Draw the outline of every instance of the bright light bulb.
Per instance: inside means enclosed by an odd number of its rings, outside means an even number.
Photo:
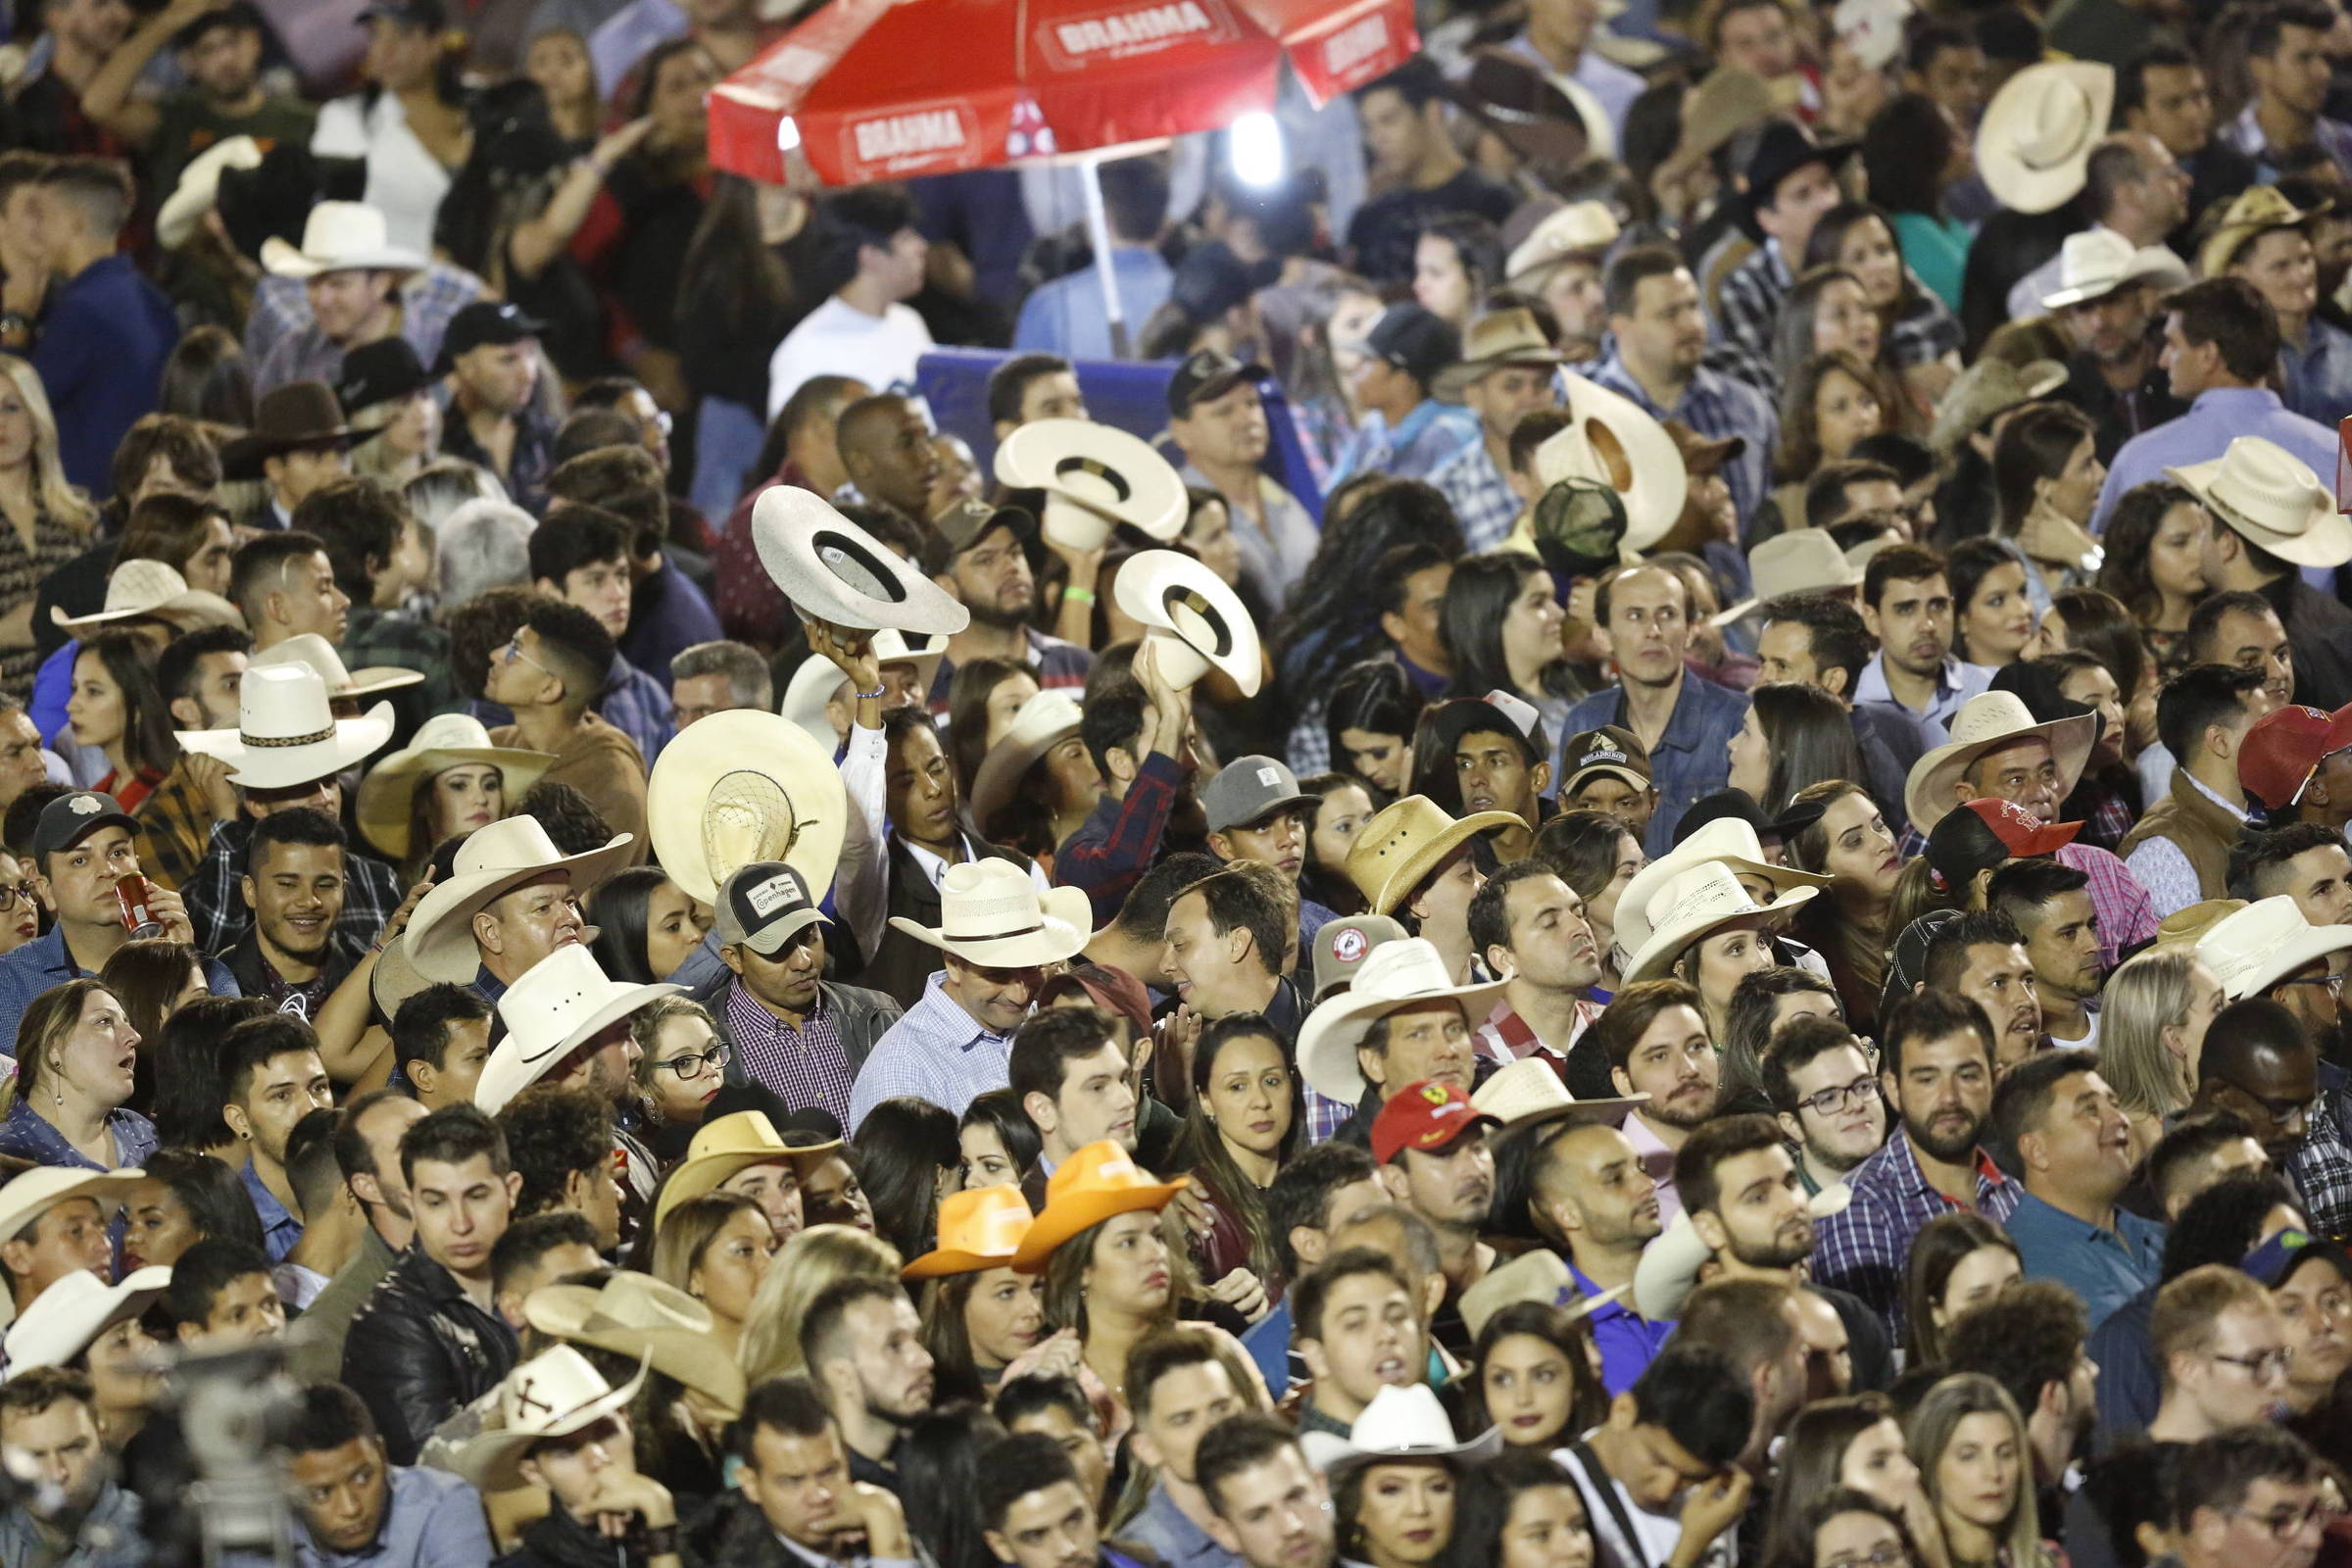
[[[777,128],[777,141],[779,153],[789,155],[802,147],[802,137],[795,120],[789,116],[779,117]]]
[[[1247,185],[1262,187],[1278,183],[1285,175],[1286,157],[1282,132],[1273,115],[1265,112],[1250,112],[1237,119],[1229,130],[1229,146],[1232,169],[1237,179]]]

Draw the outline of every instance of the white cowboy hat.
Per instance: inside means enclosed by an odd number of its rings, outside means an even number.
[[[1452,1426],[1436,1393],[1421,1382],[1408,1387],[1383,1386],[1356,1420],[1347,1438],[1320,1432],[1305,1433],[1300,1444],[1307,1458],[1321,1470],[1336,1471],[1378,1462],[1403,1460],[1487,1460],[1501,1450],[1500,1427],[1491,1425],[1484,1434],[1466,1443],[1454,1441]]]
[[[1539,447],[1533,460],[1537,477],[1544,488],[1570,477],[1596,481],[1620,493],[1629,518],[1619,551],[1630,558],[1661,540],[1682,516],[1690,479],[1681,451],[1663,425],[1632,401],[1574,372],[1563,372],[1570,424]]]
[[[171,1267],[158,1265],[137,1269],[111,1287],[92,1271],[78,1270],[53,1282],[6,1331],[6,1378],[36,1367],[65,1366],[82,1353],[98,1337],[120,1321],[141,1314],[166,1290],[172,1277]]]
[[[732,1354],[715,1339],[710,1309],[681,1290],[642,1273],[619,1269],[600,1286],[553,1284],[534,1291],[523,1301],[524,1316],[531,1326],[551,1338],[643,1359],[651,1368],[713,1398],[729,1411],[740,1411],[746,1389],[745,1375]]]
[[[585,945],[572,944],[558,948],[524,972],[499,1000],[497,1011],[507,1032],[492,1051],[477,1080],[473,1103],[492,1116],[605,1029],[656,1000],[684,992],[684,986],[666,982],[636,984],[608,979]]]
[[[534,1444],[577,1433],[626,1409],[644,1383],[650,1358],[624,1386],[612,1388],[577,1348],[561,1344],[514,1368],[496,1390],[497,1425],[463,1442],[451,1459],[451,1467],[484,1494],[512,1490],[523,1485],[518,1466]]]
[[[803,729],[831,755],[841,742],[825,712],[828,704],[846,680],[837,666],[823,657],[810,654],[796,670],[779,707],[779,713]],[[894,628],[880,628],[873,633],[872,644],[879,665],[904,664],[913,667],[917,689],[928,694],[945,652],[946,637],[910,639]]]
[[[1579,1291],[1567,1263],[1550,1248],[1538,1248],[1496,1267],[1460,1295],[1457,1306],[1470,1337],[1476,1341],[1494,1315],[1506,1306],[1529,1300],[1559,1306],[1575,1321],[1624,1298],[1633,1288],[1627,1284],[1587,1296]]]
[[[416,783],[452,767],[482,763],[500,768],[502,793],[510,808],[556,760],[552,754],[495,746],[480,721],[466,713],[443,713],[424,720],[404,749],[387,754],[368,770],[358,789],[355,812],[360,831],[378,850],[404,861],[416,847],[411,844],[412,814]]]
[[[1571,1094],[1554,1063],[1540,1054],[1514,1060],[1494,1073],[1471,1097],[1472,1107],[1510,1128],[1553,1121],[1617,1124],[1628,1110],[1650,1100],[1649,1094],[1583,1101]]]
[[[1901,53],[1906,24],[1916,9],[1909,0],[1839,0],[1831,18],[1834,34],[1852,50],[1859,64],[1868,71],[1884,71]]]
[[[777,485],[762,493],[755,503],[752,521],[754,540],[761,564],[801,615],[851,629],[892,628],[919,634],[954,635],[969,625],[969,612],[911,564],[905,561],[814,493],[792,485]]]
[[[1006,860],[985,858],[949,867],[940,881],[942,924],[933,929],[904,916],[891,916],[891,927],[973,964],[990,967],[1026,967],[1057,962],[1078,953],[1092,937],[1092,906],[1083,890],[1058,886],[1041,896],[1028,872]]]
[[[1649,908],[1653,926],[1649,939],[1634,954],[1624,975],[1626,984],[1661,977],[1691,944],[1736,921],[1760,916],[1775,922],[1818,895],[1817,888],[1797,887],[1763,905],[1757,905],[1730,868],[1712,861],[1683,871],[1659,890]]]
[[[1802,592],[1833,593],[1861,586],[1864,574],[1846,557],[1828,530],[1808,527],[1788,530],[1758,544],[1750,554],[1751,596],[1709,618],[1712,626],[1722,629],[1749,616],[1782,596]]]
[[[1114,594],[1121,609],[1148,628],[1145,649],[1163,679],[1178,689],[1193,685],[1213,666],[1231,678],[1246,698],[1257,695],[1262,673],[1258,628],[1237,595],[1201,562],[1177,552],[1152,550],[1131,557],[1117,574]]]
[[[1532,286],[1536,277],[1574,257],[1596,255],[1615,243],[1622,229],[1609,207],[1599,201],[1583,201],[1565,205],[1540,221],[1510,253],[1505,266],[1505,280],[1514,288]]]
[[[1023,703],[1003,737],[987,751],[975,774],[969,798],[973,822],[985,824],[990,814],[1010,799],[1031,766],[1058,744],[1079,732],[1084,712],[1079,703],[1062,690],[1041,690]]]
[[[74,633],[136,617],[192,614],[207,620],[243,627],[242,614],[221,596],[189,588],[182,574],[164,562],[138,558],[119,564],[109,576],[104,607],[100,612],[70,617],[58,605],[51,608],[52,620],[59,628]]]
[[[2190,490],[2223,523],[2265,551],[2298,566],[2333,567],[2352,560],[2352,520],[2338,513],[2336,499],[2302,461],[2264,438],[2243,436],[2232,439],[2221,459],[2165,469],[2165,473]]]
[[[2039,301],[2044,309],[2053,312],[2105,297],[2128,284],[2142,283],[2167,290],[2183,286],[2190,280],[2187,267],[2169,248],[2159,245],[2134,248],[2123,235],[2101,225],[2067,237],[2061,249],[2059,286]]]
[[[394,721],[390,703],[380,703],[361,717],[334,719],[325,684],[316,669],[300,663],[249,666],[240,683],[238,728],[174,732],[182,750],[216,758],[228,765],[230,782],[252,788],[289,787],[330,777],[371,756],[390,740]]]
[[[1700,1271],[1714,1252],[1699,1235],[1689,1211],[1684,1209],[1642,1252],[1633,1282],[1634,1299],[1641,1315],[1655,1322],[1671,1322],[1680,1317],[1685,1302],[1697,1285]],[[1809,1198],[1805,1211],[1817,1222],[1842,1212],[1852,1202],[1853,1191],[1841,1181]]]
[[[2352,924],[2313,925],[2288,894],[2258,900],[2217,921],[2196,943],[2195,953],[2214,973],[2230,1002],[2257,996],[2286,976],[2324,956],[2352,948]]]
[[[283,664],[305,664],[319,673],[331,700],[355,700],[423,683],[423,672],[396,665],[368,666],[356,671],[348,670],[335,648],[318,633],[298,634],[251,657],[249,669]]]
[[[777,714],[733,709],[699,719],[664,746],[648,777],[648,811],[654,855],[679,887],[700,903],[715,905],[719,883],[741,864],[776,859],[792,866],[820,898],[831,887],[846,836],[849,807],[830,745],[820,745],[801,726]]]
[[[550,871],[569,871],[575,891],[588,889],[626,864],[633,834],[618,833],[603,847],[568,857],[561,854],[538,819],[527,815],[503,818],[474,831],[457,851],[450,877],[432,887],[416,906],[404,936],[408,956],[416,971],[430,979],[465,985],[472,980],[480,967],[471,923],[471,916],[505,894]]]
[[[1045,418],[1020,425],[997,449],[993,465],[996,479],[1010,488],[1043,490],[1047,496],[1041,523],[1046,538],[1082,552],[1102,549],[1116,524],[1125,523],[1156,540],[1169,541],[1181,534],[1189,508],[1186,486],[1175,468],[1144,440],[1112,426],[1079,418]]]
[[[2008,692],[1986,691],[1964,703],[1949,724],[1950,741],[1924,754],[1910,768],[1904,790],[1905,810],[1914,829],[1924,834],[1959,804],[1951,788],[1985,750],[2035,735],[2047,740],[2060,774],[2060,797],[2073,793],[2095,742],[2098,718],[2091,712],[2037,724],[2020,698]]]
[[[2108,130],[2115,92],[2115,72],[2111,66],[2085,61],[2054,61],[2028,66],[2004,83],[1981,116],[1976,141],[1976,164],[1983,180],[2001,204],[2021,213],[2039,214],[2058,208],[2083,188],[2090,150]]]
[[[174,251],[185,245],[194,235],[205,215],[217,206],[220,181],[224,171],[230,168],[247,171],[259,168],[265,159],[262,147],[252,135],[237,135],[221,140],[187,162],[173,189],[161,206],[156,220],[156,237],[164,248]]]
[[[1476,1027],[1505,988],[1500,982],[1456,986],[1436,947],[1424,938],[1406,938],[1375,946],[1356,969],[1349,990],[1316,1006],[1299,1029],[1296,1054],[1302,1075],[1319,1094],[1346,1104],[1359,1103],[1368,1088],[1357,1060],[1357,1047],[1374,1021],[1408,1005],[1435,1001],[1453,1001],[1461,1004],[1466,1022]]]
[[[332,271],[357,270],[413,270],[426,267],[425,257],[390,243],[383,212],[364,203],[321,201],[311,207],[299,248],[272,235],[262,242],[259,260],[271,274],[305,279]]]
[[[1627,884],[1619,900],[1614,939],[1627,955],[1639,951],[1651,935],[1650,905],[1667,883],[1685,871],[1708,862],[1729,866],[1736,876],[1753,876],[1769,882],[1777,896],[1797,888],[1817,889],[1829,887],[1832,877],[1768,862],[1753,824],[1737,817],[1723,815],[1707,822],[1663,856],[1643,866]]]
[[[122,1205],[132,1188],[145,1179],[143,1170],[136,1168],[104,1172],[75,1167],[41,1165],[21,1173],[0,1186],[0,1243],[16,1237],[50,1208],[70,1200],[88,1198],[98,1202],[102,1214]],[[16,1311],[12,1293],[0,1290],[0,1328],[12,1323]]]

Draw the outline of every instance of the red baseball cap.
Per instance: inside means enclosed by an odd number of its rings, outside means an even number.
[[[1406,1087],[1385,1101],[1370,1130],[1370,1145],[1377,1164],[1387,1164],[1407,1149],[1428,1152],[1440,1151],[1474,1127],[1502,1125],[1497,1119],[1477,1110],[1466,1094],[1458,1087],[1435,1081],[1420,1081]]]
[[[2297,802],[2324,758],[2352,745],[2352,704],[2331,714],[2309,706],[2289,705],[2264,715],[2249,727],[2240,746],[2238,767],[2241,785],[2268,808],[2278,809]]]
[[[1968,802],[1939,820],[1928,838],[1926,857],[1946,887],[1960,886],[1981,870],[2004,863],[2007,859],[2048,856],[2073,841],[2082,829],[2082,822],[2044,823],[2016,803],[1997,798],[1981,798]]]

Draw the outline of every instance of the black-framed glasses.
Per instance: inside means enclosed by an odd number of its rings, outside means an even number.
[[[2293,1359],[2293,1348],[2283,1347],[2247,1355],[2231,1355],[2213,1352],[2210,1359],[2239,1367],[2257,1382],[2267,1383],[2285,1379]]]
[[[2324,1530],[2345,1514],[2343,1508],[2326,1499],[2318,1499],[2300,1508],[2286,1505],[2260,1513],[2255,1513],[2242,1507],[2234,1507],[2224,1510],[2230,1517],[2248,1519],[2260,1525],[2278,1543],[2289,1542],[2302,1532],[2316,1528]]]
[[[0,912],[13,908],[21,902],[30,906],[33,896],[29,887],[22,884],[0,884]]]
[[[715,1043],[708,1050],[698,1054],[687,1054],[656,1062],[655,1069],[670,1071],[681,1080],[689,1081],[701,1077],[708,1071],[723,1071],[731,1060],[731,1052],[724,1043]]]
[[[2322,975],[2296,976],[2275,982],[2276,986],[2308,985],[2325,987],[2330,994],[2340,997],[2344,989],[2344,976],[2333,973]]]
[[[1805,1097],[1799,1102],[1802,1107],[1809,1108],[1819,1115],[1830,1115],[1850,1104],[1867,1104],[1867,1098],[1877,1090],[1877,1080],[1872,1076],[1866,1075],[1841,1086],[1834,1086]]]

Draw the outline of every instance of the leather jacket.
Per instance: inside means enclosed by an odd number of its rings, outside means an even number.
[[[474,1304],[449,1271],[412,1244],[353,1318],[345,1342],[341,1380],[368,1405],[393,1464],[416,1464],[421,1446],[441,1422],[496,1386],[518,1363],[517,1336],[502,1319]]]

